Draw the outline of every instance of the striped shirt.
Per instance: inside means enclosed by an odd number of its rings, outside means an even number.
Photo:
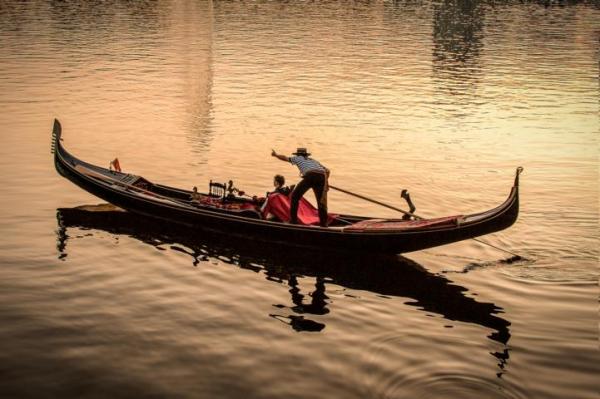
[[[317,161],[313,159],[309,158],[305,158],[304,156],[294,156],[289,158],[289,162],[297,166],[299,169],[302,176],[311,171],[326,172],[326,168]]]

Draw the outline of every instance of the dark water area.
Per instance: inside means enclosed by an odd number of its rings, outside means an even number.
[[[189,398],[596,398],[598,394],[598,137],[600,6],[596,1],[428,1],[312,2],[116,1],[0,2],[0,121],[2,125],[0,227],[0,398],[184,397]],[[270,157],[271,148],[286,154],[303,145],[332,170],[331,184],[402,207],[401,189],[409,189],[419,215],[431,217],[479,212],[499,205],[508,195],[516,166],[522,166],[520,219],[511,228],[481,238],[492,246],[472,240],[397,256],[357,255],[302,249],[181,228],[118,210],[85,192],[57,174],[49,151],[53,118],[62,121],[64,144],[75,156],[103,167],[117,156],[124,170],[170,186],[188,188],[231,179],[244,191],[261,195],[271,188],[272,175],[282,173],[292,185],[298,178],[293,168]],[[328,201],[331,212],[396,217],[393,211],[331,190]]]

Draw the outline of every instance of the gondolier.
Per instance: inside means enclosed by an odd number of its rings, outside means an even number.
[[[319,162],[311,158],[306,148],[298,148],[293,157],[277,154],[273,149],[271,155],[278,159],[295,165],[299,168],[302,179],[293,190],[291,200],[290,219],[290,223],[297,224],[297,218],[298,204],[300,199],[308,189],[312,188],[317,200],[320,226],[327,227],[327,198],[329,170]]]

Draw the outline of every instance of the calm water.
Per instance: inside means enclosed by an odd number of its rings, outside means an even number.
[[[600,5],[596,2],[407,1],[387,2],[283,2],[122,1],[24,2],[0,1],[0,121],[2,126],[0,220],[0,397],[102,398],[106,397],[389,398],[595,398],[598,394],[598,136]],[[232,178],[246,192],[264,193],[276,172],[296,181],[296,170],[270,157],[271,147],[286,154],[303,145],[332,170],[332,184],[401,206],[400,189],[409,189],[420,215],[434,216],[481,211],[501,203],[508,193],[516,166],[522,166],[522,212],[516,226],[483,239],[528,259],[517,263],[501,262],[509,255],[472,240],[398,257],[343,258],[230,240],[193,231],[168,231],[164,225],[101,207],[91,214],[73,208],[102,203],[56,174],[49,151],[53,117],[61,119],[66,147],[85,160],[105,166],[117,155],[124,169],[161,183],[185,187]],[[391,211],[331,191],[330,210],[393,217]]]

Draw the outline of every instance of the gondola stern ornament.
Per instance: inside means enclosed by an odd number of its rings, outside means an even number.
[[[525,169],[521,166],[520,166],[516,168],[515,178],[514,185],[516,187],[520,186],[519,185],[519,176],[524,170]]]

